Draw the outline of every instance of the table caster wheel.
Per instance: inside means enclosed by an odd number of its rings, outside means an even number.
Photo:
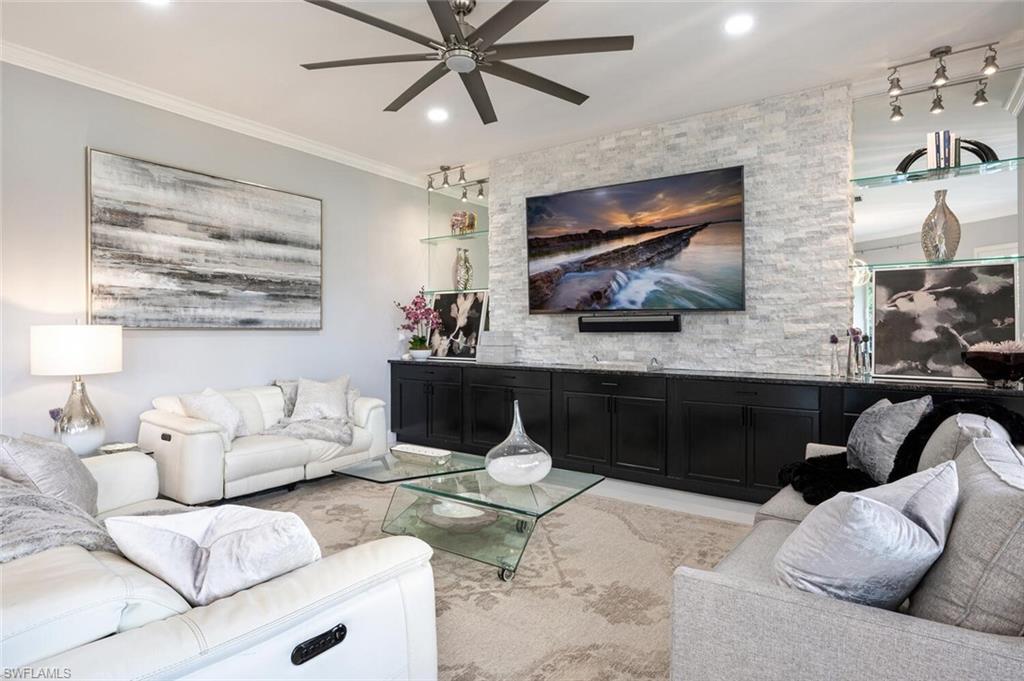
[[[515,575],[515,571],[507,568],[503,568],[499,570],[499,578],[505,582],[511,582]]]

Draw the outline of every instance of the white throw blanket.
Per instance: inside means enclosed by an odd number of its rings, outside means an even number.
[[[353,442],[353,424],[351,419],[347,418],[304,420],[296,421],[286,417],[263,432],[268,435],[280,435],[305,440],[311,439],[336,443],[346,447]]]

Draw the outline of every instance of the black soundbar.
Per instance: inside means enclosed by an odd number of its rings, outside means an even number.
[[[597,315],[579,316],[578,323],[580,332],[681,332],[681,316],[677,314],[657,314],[655,315]]]

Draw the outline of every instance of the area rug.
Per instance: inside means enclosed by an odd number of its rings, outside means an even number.
[[[749,530],[749,526],[610,499],[587,493],[563,506],[539,522],[512,583],[501,582],[495,568],[439,551],[433,557],[437,606],[439,677],[447,681],[582,681],[617,679],[667,679],[669,659],[671,576],[678,565],[711,569]],[[394,488],[348,478],[331,478],[298,486],[296,491],[251,498],[244,503],[264,508],[295,512],[307,523],[326,554],[382,537],[380,526]]]

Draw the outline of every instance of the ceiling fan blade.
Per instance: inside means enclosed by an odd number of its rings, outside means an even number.
[[[483,50],[488,48],[545,4],[548,0],[512,0],[503,7],[467,37],[467,41],[471,44],[478,40],[482,41],[476,49]]]
[[[459,74],[478,112],[482,121],[485,125],[496,121],[497,119],[493,106],[479,71],[475,70],[471,72]]]
[[[300,65],[307,70],[315,70],[351,66],[424,61],[437,60],[438,58],[437,53],[427,53],[425,54],[410,54],[337,60],[302,64]]]
[[[493,75],[562,99],[578,105],[586,101],[589,96],[535,74],[502,62],[493,62],[489,63],[481,63],[478,68]]]
[[[495,60],[504,60],[548,56],[566,55],[601,52],[622,51],[632,50],[634,45],[634,36],[612,36],[587,38],[537,41],[493,45],[487,56]]]
[[[362,22],[428,47],[434,47],[437,41],[429,37],[356,10],[329,0],[306,0],[306,2]]]
[[[383,110],[388,111],[395,112],[399,110],[406,104],[427,88],[449,72],[445,64],[441,63],[435,66],[406,90],[396,99]]]
[[[464,38],[462,29],[452,8],[449,0],[426,0],[441,33],[445,43],[447,43],[450,36],[454,35],[457,42],[461,42]]]

